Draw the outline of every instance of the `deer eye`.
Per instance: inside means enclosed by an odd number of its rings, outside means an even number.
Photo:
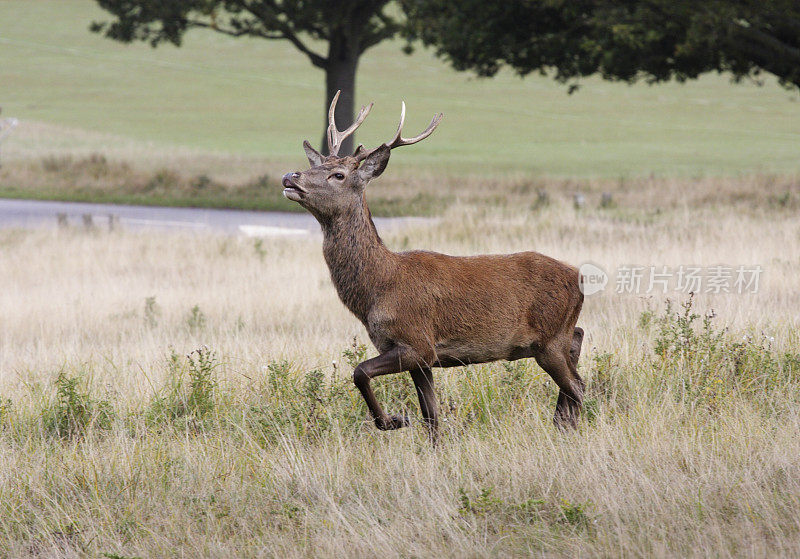
[[[338,172],[333,175],[335,179],[340,180],[344,180],[344,178],[345,178],[343,174]]]

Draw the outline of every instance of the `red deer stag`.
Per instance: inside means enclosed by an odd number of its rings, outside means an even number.
[[[342,141],[362,124],[373,104],[362,108],[353,124],[343,132],[338,130],[333,118],[338,92],[330,106],[327,138],[330,155],[324,157],[305,140],[304,149],[311,166],[307,171],[286,173],[282,180],[284,196],[306,208],[320,223],[324,236],[323,251],[334,285],[343,304],[365,325],[370,339],[381,354],[357,365],[352,378],[366,402],[378,429],[389,430],[408,426],[408,417],[387,414],[379,404],[369,382],[376,376],[409,371],[419,398],[421,412],[435,441],[438,421],[437,405],[431,368],[533,357],[553,379],[560,389],[553,421],[560,427],[576,425],[582,403],[584,384],[576,371],[584,330],[575,327],[583,302],[578,269],[536,252],[460,257],[425,251],[392,252],[384,245],[374,226],[365,196],[366,185],[385,171],[392,149],[419,142],[431,135],[443,117],[436,114],[427,128],[418,136],[408,139],[401,137],[406,108],[403,102],[399,126],[393,140],[368,151],[360,144],[352,156],[338,154]]]

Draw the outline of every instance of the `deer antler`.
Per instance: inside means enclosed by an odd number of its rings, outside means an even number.
[[[330,156],[337,156],[343,141],[348,137],[354,133],[357,128],[361,125],[373,106],[373,102],[366,106],[362,106],[355,121],[350,127],[343,131],[338,130],[335,123],[335,109],[341,89],[334,96],[329,109],[329,125],[327,131],[327,139]]]
[[[391,149],[402,146],[416,143],[430,136],[439,124],[443,117],[442,113],[435,114],[428,126],[422,133],[412,138],[402,138],[402,130],[404,123],[406,109],[404,101],[401,104],[401,116],[397,131],[394,137],[391,141],[384,144]],[[378,148],[374,148],[371,150],[367,150],[360,144],[353,155],[358,161],[362,161]]]

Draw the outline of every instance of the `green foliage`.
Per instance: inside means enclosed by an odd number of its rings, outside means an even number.
[[[329,41],[340,39],[344,33],[363,51],[384,39],[392,37],[399,29],[397,22],[384,8],[388,2],[384,0],[375,2],[359,1],[343,4],[318,1],[271,4],[244,10],[238,3],[225,0],[163,0],[157,3],[146,0],[97,0],[98,4],[115,18],[110,22],[93,22],[90,30],[122,42],[147,41],[154,46],[166,41],[180,46],[184,33],[191,28],[208,28],[225,35],[289,40],[316,65],[322,67],[329,63],[328,59],[315,53],[303,44],[301,34],[309,34],[313,39]],[[361,25],[350,25],[357,20]]]
[[[13,401],[9,398],[4,398],[0,396],[0,428],[4,425],[11,412],[13,407]]]
[[[272,444],[290,434],[305,439],[316,440],[334,431],[360,429],[366,416],[366,408],[362,399],[353,386],[349,376],[342,378],[335,374],[328,376],[320,369],[313,369],[304,373],[296,369],[290,362],[283,360],[271,363],[267,366],[264,390],[260,391],[256,400],[250,404],[246,421],[252,433],[266,444]]]
[[[579,528],[587,528],[590,522],[590,518],[587,512],[587,509],[590,504],[579,503],[575,504],[571,503],[565,499],[561,499],[560,510],[565,522]]]
[[[606,394],[610,392],[614,379],[614,374],[616,370],[617,364],[614,354],[607,352],[595,353],[591,358],[593,362],[593,386],[594,390],[602,394]]]
[[[163,0],[159,2],[148,0],[97,0],[98,4],[115,18],[105,22],[95,21],[90,25],[90,30],[120,42],[147,41],[154,47],[163,42],[181,45],[184,33],[191,28],[204,28],[229,36],[287,40],[306,56],[313,65],[325,70],[328,83],[326,109],[337,89],[342,89],[342,99],[336,110],[338,122],[352,122],[355,84],[355,71],[360,56],[369,48],[397,34],[400,30],[400,24],[391,11],[385,10],[389,0],[359,0],[343,3],[320,0],[301,2],[257,2],[248,7],[228,0]],[[342,153],[353,152],[353,136],[344,139]],[[309,36],[313,40],[328,43],[322,54],[308,40]]]
[[[788,87],[800,87],[800,5],[790,0],[772,0],[756,3],[739,0],[715,0],[711,2],[675,2],[668,0],[541,2],[516,1],[499,3],[470,0],[454,3],[437,0],[402,0],[409,18],[408,39],[421,38],[425,44],[435,45],[438,55],[446,58],[458,70],[472,70],[483,76],[493,76],[505,63],[523,75],[533,72],[552,73],[559,82],[571,82],[570,91],[574,90],[578,78],[599,73],[603,78],[632,82],[644,76],[649,82],[692,79],[708,71],[730,71],[738,79],[757,76],[761,72],[773,73]]]
[[[154,399],[147,414],[148,423],[154,426],[173,424],[182,427],[197,430],[206,428],[216,409],[216,392],[219,385],[214,372],[220,367],[218,356],[213,350],[204,347],[193,351],[183,359],[173,350],[169,356],[167,381],[161,392]]]
[[[649,330],[654,321],[655,315],[654,311],[648,308],[640,314],[639,321],[639,327],[644,330]]]
[[[47,155],[41,159],[41,169],[46,173],[63,175],[67,175],[73,177],[89,177],[93,179],[106,179],[121,172],[131,171],[126,164],[112,164],[107,160],[106,156],[100,153],[93,153],[85,157],[75,158],[70,155]]]
[[[42,419],[45,432],[59,438],[69,438],[84,435],[91,430],[105,430],[111,427],[114,417],[113,409],[108,401],[93,397],[79,376],[72,377],[63,371],[58,374],[54,382],[55,392],[55,400],[42,410]]]
[[[285,360],[272,363],[267,366],[268,375],[267,378],[270,389],[275,394],[282,394],[286,389],[290,381],[289,380],[291,373],[291,364]]]
[[[495,495],[493,487],[481,488],[476,494],[471,494],[463,488],[458,489],[459,514],[468,517],[486,517],[491,516],[500,524],[507,522],[544,523],[552,525],[569,525],[572,529],[585,530],[590,529],[593,519],[589,512],[593,506],[592,502],[580,503],[573,503],[563,498],[556,501],[540,498],[531,498],[520,503],[507,502]]]
[[[314,369],[306,373],[304,385],[304,395],[306,399],[312,406],[316,406],[317,403],[324,403],[322,398],[324,388],[325,376],[322,370],[318,369]]]
[[[444,387],[439,388],[440,397],[443,401],[442,411],[447,418],[455,421],[478,425],[491,425],[501,420],[509,413],[523,414],[530,413],[531,409],[541,410],[555,403],[554,398],[557,392],[546,374],[531,360],[520,360],[511,362],[501,362],[496,364],[472,365],[452,372],[452,380]]]
[[[788,383],[796,382],[800,375],[800,356],[792,353],[779,354],[772,349],[772,339],[764,334],[757,336],[745,335],[741,341],[734,341],[725,329],[717,329],[714,324],[715,313],[709,310],[699,324],[700,315],[693,311],[693,298],[691,294],[681,305],[681,311],[673,311],[669,300],[662,315],[656,319],[657,329],[654,348],[658,358],[655,366],[661,378],[679,380],[676,392],[692,406],[715,411],[728,396],[745,393],[758,393],[765,396],[777,393]]]
[[[609,352],[600,352],[590,356],[591,362],[588,368],[587,382],[588,388],[584,402],[584,413],[587,421],[592,424],[599,416],[604,415],[610,417],[616,410],[625,409],[628,403],[628,393],[622,385],[622,381],[625,377],[624,372],[620,370],[616,356]],[[583,358],[588,359],[589,355]]]
[[[530,498],[525,501],[515,506],[524,517],[535,518],[540,516],[546,501],[540,498]]]
[[[354,337],[351,346],[343,351],[342,355],[347,363],[351,368],[355,368],[360,363],[366,360],[367,347],[364,343],[359,343],[357,337]]]
[[[694,293],[691,293],[685,302],[681,304],[682,312],[672,312],[672,300],[667,300],[664,313],[657,321],[659,327],[655,342],[655,352],[663,357],[675,355],[683,356],[695,350],[700,340],[695,334],[694,325],[699,316],[692,311]],[[704,321],[704,333],[707,335],[711,333],[711,321],[712,315],[708,315]],[[640,322],[644,320],[640,316]]]
[[[798,205],[796,202],[796,198],[792,196],[792,192],[788,191],[782,194],[778,195],[773,194],[768,197],[769,205],[774,208],[785,209],[789,208],[793,209],[797,209]]]
[[[503,501],[493,496],[494,488],[482,488],[479,493],[472,497],[462,488],[459,488],[459,503],[460,501],[459,513],[464,514],[471,514],[480,515],[495,511],[503,505]]]
[[[205,347],[194,351],[187,356],[188,363],[189,391],[186,400],[186,408],[193,415],[197,417],[207,417],[214,409],[214,393],[218,383],[214,377],[214,371],[219,365],[216,353]]]
[[[790,388],[800,380],[800,354],[775,351],[772,338],[765,334],[744,336],[738,339],[715,324],[716,314],[711,310],[702,315],[694,310],[694,299],[691,295],[676,308],[669,300],[660,315],[649,309],[640,315],[639,323],[652,330],[652,349],[643,351],[639,359],[622,366],[616,355],[606,352],[590,354],[586,371],[587,391],[583,413],[590,423],[601,417],[607,420],[625,416],[635,406],[650,406],[667,398],[677,402],[689,417],[693,415],[718,414],[724,407],[737,406],[743,399],[767,415],[794,404],[789,395],[796,393]]]
[[[6,197],[18,197],[164,206],[218,207],[289,211],[302,211],[297,205],[287,201],[273,183],[266,183],[268,177],[246,182],[216,181],[204,175],[192,177],[176,167],[163,168],[151,174],[135,163],[112,161],[108,163],[103,155],[94,154],[84,157],[46,155],[33,164],[39,171],[24,178],[20,176],[9,178],[2,186],[2,194]]]

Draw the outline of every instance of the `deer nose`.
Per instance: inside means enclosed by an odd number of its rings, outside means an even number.
[[[280,183],[284,186],[297,186],[295,181],[300,178],[300,174],[296,171],[293,173],[287,173],[283,175],[283,179]]]
[[[295,182],[300,176],[300,172],[292,172],[284,175],[282,179],[282,186],[287,187],[296,186]]]

